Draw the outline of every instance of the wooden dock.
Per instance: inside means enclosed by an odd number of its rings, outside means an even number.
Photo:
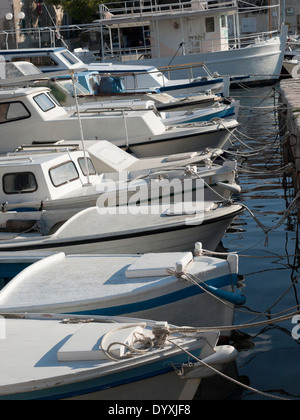
[[[284,163],[293,162],[295,166],[294,180],[294,184],[298,192],[300,189],[300,79],[294,79],[290,78],[281,81],[279,89],[280,94],[279,99],[279,115],[280,131],[282,139],[282,146]]]

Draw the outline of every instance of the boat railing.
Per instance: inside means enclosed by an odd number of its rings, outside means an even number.
[[[189,54],[199,53],[203,51],[203,42],[207,46],[209,42],[211,51],[219,50],[219,47],[222,42],[230,49],[234,49],[253,45],[279,35],[278,29],[273,31],[268,31],[252,33],[248,33],[244,35],[239,35],[239,37],[219,38],[221,37],[216,38],[197,40],[197,42],[193,42],[193,40],[182,42],[182,46],[178,46],[178,51],[183,50],[180,54],[184,55]],[[105,60],[114,59],[124,62],[132,60],[141,60],[152,57],[155,50],[155,44],[151,45],[143,45],[136,47],[120,47],[106,46],[103,56],[104,56]]]
[[[131,47],[116,47],[107,45],[105,46],[104,47],[104,56],[106,59],[113,58],[118,58],[122,57],[122,61],[127,61],[139,59],[147,58],[151,56],[151,46],[143,45],[145,46]]]
[[[169,80],[172,79],[176,79],[176,71],[180,71],[182,74],[182,70],[186,70],[187,72],[187,79],[191,82],[195,80],[195,77],[193,73],[195,69],[197,69],[202,68],[204,72],[204,76],[205,76],[210,79],[212,79],[219,76],[218,74],[214,73],[211,72],[204,62],[200,62],[198,63],[192,63],[171,65],[160,67],[157,71],[164,74]]]
[[[208,40],[203,38],[202,40],[196,40],[196,42],[190,41],[185,41],[182,50],[183,50],[182,55],[189,54],[201,53],[203,50],[203,44],[211,51],[216,51],[220,49],[220,45],[223,44],[225,49],[235,49],[249,46],[268,40],[277,36],[279,36],[279,30],[274,30],[272,31],[267,31],[251,33],[248,33],[244,35],[239,34],[239,36],[231,36],[227,38],[225,37],[211,38]],[[208,43],[209,45],[210,48],[208,48]]]
[[[176,2],[171,0],[168,2],[161,3],[157,0],[133,0],[131,1],[125,1],[121,3],[113,2],[100,4],[100,19],[109,19],[126,15],[130,15],[143,14],[144,16],[151,15],[157,15],[161,13],[180,13],[187,10],[194,11],[213,9],[228,7],[237,7],[237,3],[236,0],[228,0],[216,2],[215,0],[192,0],[184,1],[180,0]]]
[[[19,146],[13,153],[8,153],[7,156],[14,156],[19,159],[23,159],[16,155],[20,154],[21,155],[25,153],[27,154],[29,153],[33,155],[38,154],[51,154],[64,152],[67,153],[76,151],[80,151],[80,147],[79,144],[74,144],[70,143],[68,144],[64,144],[64,140],[59,140],[53,143],[43,143],[24,145]],[[26,159],[26,157],[23,158]]]
[[[28,156],[28,157],[17,156],[14,154],[7,154],[7,156],[0,156],[0,167],[4,165],[6,166],[9,164],[15,165],[18,163],[22,164],[27,163],[32,163],[33,160],[32,157]]]
[[[134,111],[153,111],[155,110],[154,106],[153,108],[141,107],[135,108],[131,106],[122,105],[118,106],[113,105],[115,106],[109,107],[105,107],[80,109],[79,113],[81,114],[79,115],[92,114],[98,114],[98,115],[106,113],[110,113],[116,115],[124,115],[124,113]],[[78,111],[74,111],[73,116],[74,116],[78,115]]]
[[[174,64],[160,67],[157,69],[153,68],[150,72],[152,74],[159,74],[161,73],[169,79],[176,79],[176,72],[180,71],[182,74],[182,70],[187,70],[187,77],[186,77],[189,81],[193,81],[195,78],[193,71],[196,69],[202,68],[208,78],[213,78],[217,75],[212,73],[204,62],[200,62],[198,63]],[[149,71],[134,71],[122,72],[122,75],[118,72],[110,71],[108,76],[119,77],[131,77],[136,79],[140,76],[149,74]],[[166,80],[163,78],[162,82],[164,87]]]
[[[239,46],[244,47],[250,45],[256,44],[259,42],[263,42],[269,39],[279,35],[279,31],[278,30],[274,30],[272,31],[256,32],[254,33],[242,35],[239,36]],[[234,48],[235,40],[234,38],[229,38],[229,44],[231,48]]]
[[[297,39],[291,36],[289,36],[287,42],[287,51],[299,50],[300,48],[300,40]]]
[[[165,87],[167,82],[172,79],[177,79],[178,70],[182,74],[186,69],[186,75],[185,79],[190,82],[194,82],[200,78],[195,76],[194,75],[194,70],[201,68],[203,69],[203,77],[206,77],[208,79],[213,79],[221,77],[217,72],[212,73],[203,61],[198,63],[174,64],[166,66],[159,67],[158,69],[154,68],[149,71],[125,71],[121,73],[119,72],[109,71],[109,73],[101,75],[101,78],[112,77],[124,79],[123,83],[124,83],[126,89],[128,83],[127,80],[131,80],[133,87],[129,90],[138,90],[140,93],[144,88],[145,93],[149,93],[150,88],[149,88],[147,83],[143,85],[143,80],[140,76],[152,74],[166,76],[160,78],[163,87]],[[152,91],[155,91],[154,86]]]

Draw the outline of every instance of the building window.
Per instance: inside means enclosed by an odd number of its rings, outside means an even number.
[[[215,22],[214,17],[209,17],[205,19],[206,32],[215,32]]]

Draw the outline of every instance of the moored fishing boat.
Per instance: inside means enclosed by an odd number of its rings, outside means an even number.
[[[81,112],[76,109],[67,110],[60,105],[51,94],[49,89],[42,87],[38,88],[10,89],[0,91],[0,102],[3,106],[3,119],[0,125],[0,153],[7,153],[24,144],[55,142],[62,139],[69,140],[78,140],[81,136],[81,132],[86,140],[102,139],[107,140],[120,147],[132,151],[137,157],[148,157],[169,154],[171,149],[173,153],[190,152],[204,150],[208,147],[213,148],[225,148],[229,146],[229,138],[238,125],[235,116],[196,123],[174,125],[166,127],[161,118],[151,110],[128,110],[124,109],[110,110],[92,107]]]
[[[205,249],[215,250],[226,230],[234,219],[244,210],[240,204],[207,202],[202,201],[197,203],[189,202],[180,202],[173,205],[157,205],[145,206],[133,205],[114,207],[91,207],[81,211],[64,222],[53,224],[53,220],[57,220],[57,215],[47,211],[43,213],[38,223],[26,230],[5,230],[0,233],[0,250],[9,252],[30,250],[49,251],[62,251],[67,254],[74,253],[139,253],[190,250],[196,241],[201,241]]]
[[[245,296],[240,293],[238,277],[238,257],[232,253],[226,260],[202,255],[202,244],[197,243],[194,252],[182,252],[148,253],[141,255],[126,254],[100,255],[91,254],[67,255],[60,253],[43,257],[33,252],[29,253],[0,254],[0,267],[5,271],[17,272],[18,268],[26,261],[28,267],[16,275],[0,292],[0,312],[9,313],[16,312],[62,313],[88,315],[114,315],[127,316],[157,320],[164,319],[173,324],[211,327],[233,325],[235,306],[245,304]],[[222,338],[228,335],[229,330],[221,333]]]
[[[101,48],[101,61],[124,61],[127,65],[142,64],[167,69],[169,65],[194,66],[194,77],[203,76],[203,70],[196,64],[205,63],[211,72],[217,72],[221,75],[237,76],[246,75],[251,76],[245,83],[259,84],[276,82],[280,77],[287,37],[287,26],[273,30],[266,31],[267,20],[256,18],[260,10],[264,18],[268,12],[270,19],[275,12],[280,17],[280,5],[266,5],[259,7],[254,4],[247,4],[239,5],[237,0],[227,1],[202,0],[157,2],[150,0],[146,2],[125,2],[121,5],[113,3],[104,3],[100,5],[100,19],[96,21],[100,28],[104,40],[105,31],[109,30],[108,39],[117,38],[117,48],[110,42],[107,49]],[[252,26],[248,28],[251,12],[255,13],[251,21]],[[180,77],[182,73],[178,71],[176,78]]]
[[[11,315],[1,316],[1,333],[5,334],[5,339],[1,340],[0,355],[0,399],[5,400],[71,399],[126,400],[160,399],[165,400],[192,399],[203,376],[211,373],[208,367],[203,368],[201,361],[219,369],[227,363],[235,359],[237,354],[232,346],[217,346],[218,332],[201,332],[190,329],[190,334],[166,323],[157,323],[138,319],[114,317],[71,317],[47,314],[41,315]],[[174,371],[174,366],[180,366],[180,376]]]

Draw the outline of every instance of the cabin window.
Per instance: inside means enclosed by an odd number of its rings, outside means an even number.
[[[33,173],[29,172],[24,172],[20,173],[15,173],[5,174],[3,178],[3,191],[7,194],[20,194],[31,193],[37,190],[38,186],[37,185],[36,179]]]
[[[62,106],[55,97],[52,92],[48,92],[48,95],[51,99],[58,107],[62,107]]]
[[[65,59],[72,65],[80,63],[80,60],[79,60],[69,52],[68,51],[64,51],[62,52],[61,53],[61,54],[63,57]]]
[[[46,112],[56,107],[56,105],[52,101],[48,95],[44,94],[41,94],[34,97],[34,100],[42,110],[42,111]]]
[[[214,17],[209,17],[205,19],[206,32],[215,32],[215,21]]]
[[[50,178],[52,182],[55,187],[59,187],[60,186],[76,180],[79,178],[79,175],[75,165],[74,162],[70,161],[62,164],[58,166],[51,168],[49,171]]]
[[[96,171],[94,166],[90,158],[84,159],[86,158],[79,158],[78,161],[80,167],[84,175],[87,176],[86,165],[86,161],[87,159],[88,171],[89,171],[89,175],[95,175],[96,173]]]
[[[29,57],[23,56],[19,56],[21,57],[14,57],[10,60],[13,62],[25,61],[33,64],[37,67],[55,67],[59,65],[49,56],[27,56]]]
[[[0,106],[0,124],[9,122],[14,121],[25,119],[30,117],[30,113],[27,108],[26,108],[22,102],[11,102],[7,103],[1,103]]]

